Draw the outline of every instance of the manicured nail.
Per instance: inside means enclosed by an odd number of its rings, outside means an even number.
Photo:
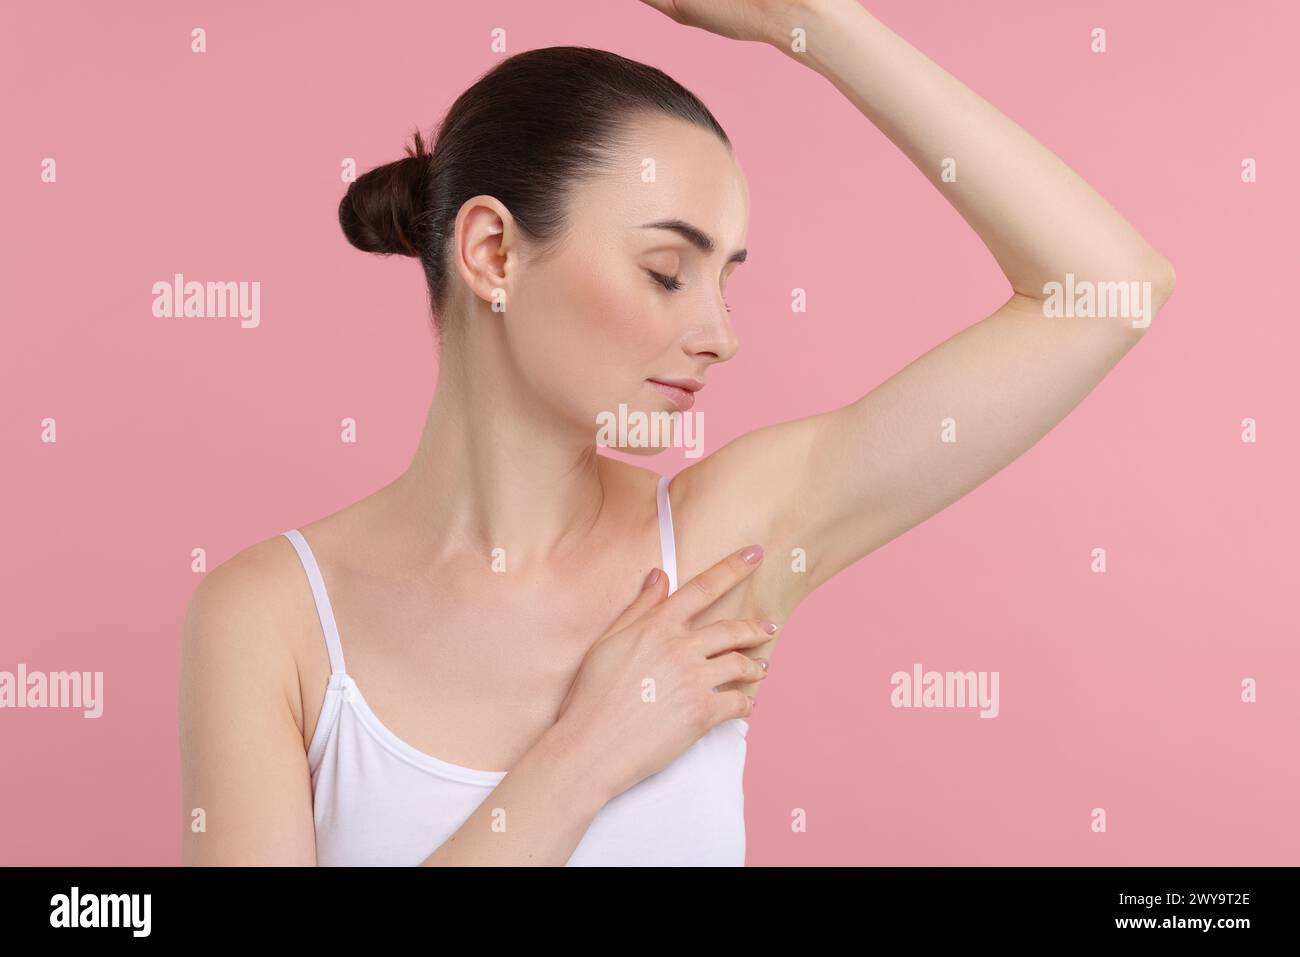
[[[755,563],[760,560],[763,555],[763,548],[759,545],[750,545],[742,554],[743,560],[748,563]]]
[[[755,659],[766,672],[769,666],[768,659],[764,658]]]
[[[777,631],[779,627],[776,623],[768,621],[764,623],[762,627],[765,632],[770,635],[774,635]]]
[[[646,580],[644,587],[647,588],[656,584],[660,575],[660,570],[656,568],[651,570]]]

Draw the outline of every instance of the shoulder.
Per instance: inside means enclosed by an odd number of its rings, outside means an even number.
[[[297,711],[298,678],[294,639],[311,620],[312,598],[299,560],[290,541],[281,534],[250,545],[207,573],[194,591],[186,609],[182,637],[182,686],[187,693],[216,692],[239,695],[264,694],[269,690],[283,692]]]
[[[714,452],[676,474],[668,485],[675,523],[679,522],[721,556],[736,548],[755,543],[770,547],[773,537],[788,530],[797,502],[790,476],[796,469],[796,461],[777,467],[750,454],[743,441],[739,440]]]
[[[191,596],[186,615],[186,631],[198,637],[208,634],[215,628],[231,629],[235,626],[250,626],[261,620],[267,624],[283,624],[292,614],[297,602],[292,584],[304,574],[289,538],[279,535],[248,546],[207,573]]]
[[[788,617],[798,603],[800,583],[788,558],[809,545],[805,532],[807,505],[799,491],[809,449],[816,436],[816,422],[797,419],[744,434],[693,463],[674,476],[668,487],[679,548],[679,581],[689,580],[738,548],[759,543],[770,557],[747,583],[745,607],[757,608],[779,621]]]
[[[311,608],[311,596],[291,543],[281,535],[247,547],[207,573],[190,598],[185,617],[178,700],[178,717],[184,815],[183,850],[186,863],[220,864],[237,863],[314,864],[310,785],[302,733],[302,707],[293,637],[305,629],[303,599]],[[191,816],[200,808],[217,827],[196,833],[190,826]]]

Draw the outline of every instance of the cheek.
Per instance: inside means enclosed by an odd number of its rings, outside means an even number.
[[[658,321],[653,311],[647,308],[647,299],[623,292],[609,300],[601,323],[603,327],[598,334],[604,338],[611,348],[616,350],[609,358],[633,364],[638,368],[653,358],[660,351]]]
[[[662,351],[660,320],[653,311],[654,293],[638,287],[626,268],[593,266],[574,275],[567,307],[561,311],[567,348],[573,356],[581,356],[593,381],[605,382],[626,381],[629,374],[639,371],[645,376],[644,367]]]
[[[562,269],[550,270],[543,287],[534,287],[521,313],[522,320],[516,327],[521,358],[536,388],[555,399],[575,420],[592,421],[597,413],[616,409],[621,402],[637,409],[647,402],[642,380],[655,372],[655,360],[665,352],[663,317],[655,312],[655,290],[638,288],[634,272],[626,266],[601,262],[583,263],[576,257]]]

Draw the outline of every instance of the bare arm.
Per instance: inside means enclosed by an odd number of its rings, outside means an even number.
[[[596,780],[580,770],[586,766],[556,726],[552,726],[509,772],[462,826],[423,862],[423,866],[564,866],[607,799]]]
[[[855,0],[645,0],[681,22],[740,39],[764,41],[825,77],[916,165],[982,239],[1007,278],[1011,295],[999,309],[936,346],[854,403],[830,412],[757,430],[725,446],[678,476],[680,492],[695,512],[746,523],[760,508],[773,546],[805,548],[809,571],[772,582],[772,604],[787,611],[834,574],[961,497],[1021,455],[1066,416],[1140,339],[1174,288],[1174,268],[1102,196],[1028,133],[873,17]],[[1124,314],[1058,318],[1047,313],[1051,282],[1111,290],[1119,282],[1138,294]],[[806,35],[806,51],[792,49],[792,30]]]
[[[316,864],[310,776],[293,702],[298,698],[296,667],[282,634],[294,625],[292,604],[286,600],[284,567],[264,543],[249,549],[210,572],[193,593],[186,615],[182,646],[179,709],[183,804],[183,864],[227,866],[237,865],[308,866]]]

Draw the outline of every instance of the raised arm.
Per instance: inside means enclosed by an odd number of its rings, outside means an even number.
[[[681,22],[739,39],[762,40],[825,77],[908,156],[983,240],[1009,281],[1011,295],[999,309],[936,346],[860,399],[838,410],[757,430],[736,440],[680,474],[673,496],[693,500],[693,511],[746,522],[745,511],[764,510],[772,546],[805,548],[808,573],[783,576],[771,604],[789,610],[826,579],[972,490],[1024,452],[1068,414],[1140,339],[1174,288],[1174,268],[1119,213],[1061,160],[999,111],[875,19],[855,0],[644,0]],[[1099,294],[1090,305],[1080,297],[1090,289]],[[1054,283],[1071,301],[1061,305]],[[751,525],[742,535],[761,534]]]

